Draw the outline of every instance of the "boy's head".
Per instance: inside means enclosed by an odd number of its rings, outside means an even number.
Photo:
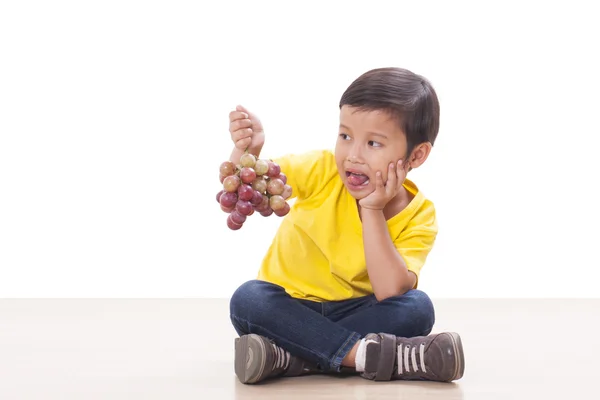
[[[423,164],[427,158],[438,134],[440,108],[436,93],[428,80],[405,69],[397,68],[381,68],[369,71],[359,77],[347,88],[340,100],[340,128],[335,150],[337,167],[344,182],[357,200],[371,193],[375,187],[375,173],[381,170],[384,184],[387,180],[388,165],[403,159],[403,167],[407,171]],[[348,185],[347,179],[350,171],[365,176],[361,185]]]

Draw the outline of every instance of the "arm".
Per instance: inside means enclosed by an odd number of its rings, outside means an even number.
[[[365,256],[368,274],[377,300],[381,301],[389,297],[398,296],[403,294],[414,287],[416,280],[416,276],[413,272],[409,271],[403,259],[396,248],[390,236],[383,210],[369,209],[362,208],[361,215],[363,227],[363,239],[365,251]]]
[[[327,179],[331,179],[331,176],[324,176],[324,170],[337,174],[334,155],[327,151],[312,151],[299,154],[288,154],[272,160],[280,165],[281,171],[287,176],[287,183],[292,189],[292,193],[289,199],[306,197],[318,189]],[[229,130],[234,147],[228,160],[239,166],[241,156],[247,151],[259,159],[265,142],[265,135],[263,125],[257,116],[242,106],[237,106],[235,110],[229,113]]]

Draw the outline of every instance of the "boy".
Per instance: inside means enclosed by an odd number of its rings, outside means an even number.
[[[311,371],[339,372],[345,369],[354,370],[364,378],[381,381],[401,379],[452,381],[463,377],[464,359],[461,339],[455,332],[430,335],[434,322],[434,310],[428,295],[417,289],[419,272],[435,241],[437,228],[434,206],[406,176],[409,171],[422,165],[429,155],[439,129],[439,104],[435,91],[426,79],[405,69],[382,68],[369,71],[359,77],[347,88],[340,101],[340,126],[334,152],[320,151],[288,155],[274,160],[286,175],[296,202],[285,217],[264,259],[257,279],[245,283],[233,294],[230,306],[231,320],[240,337],[235,340],[235,372],[240,381],[248,384],[279,376],[297,376]],[[229,160],[237,164],[246,150],[259,157],[265,138],[260,119],[239,105],[230,115],[230,133],[235,146]]]

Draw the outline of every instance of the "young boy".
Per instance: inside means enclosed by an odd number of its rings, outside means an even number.
[[[435,241],[437,228],[434,206],[406,176],[409,171],[422,165],[428,157],[439,129],[439,104],[435,91],[426,79],[405,69],[383,68],[369,71],[359,77],[347,88],[340,101],[340,123],[335,151],[314,151],[303,154],[291,154],[272,160],[281,166],[296,200],[289,214],[285,216],[260,268],[258,279],[246,282],[233,294],[230,306],[231,320],[240,337],[235,340],[235,373],[241,382],[250,384],[278,376],[297,376],[311,371],[336,372],[348,369],[367,379],[383,381],[401,379],[452,381],[463,377],[464,359],[461,339],[455,332],[430,335],[434,322],[434,309],[428,295],[417,289],[419,273]],[[260,119],[239,105],[230,115],[230,133],[235,146],[229,160],[237,164],[246,150],[258,158],[266,138]]]

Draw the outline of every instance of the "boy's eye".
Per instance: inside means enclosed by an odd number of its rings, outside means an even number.
[[[339,135],[341,139],[345,140],[349,138],[349,136],[348,135],[344,133],[340,133]]]
[[[372,140],[368,142],[369,145],[375,147],[380,147],[381,145],[381,143],[374,141],[372,141]]]

